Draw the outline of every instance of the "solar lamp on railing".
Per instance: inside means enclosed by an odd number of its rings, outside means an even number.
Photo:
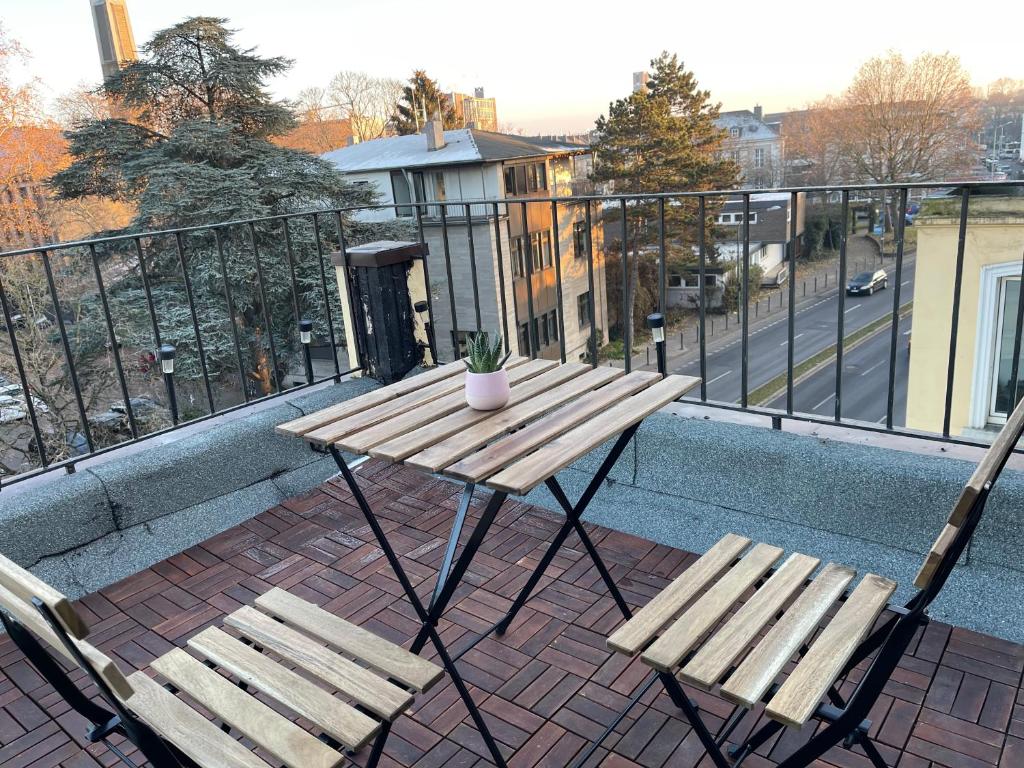
[[[313,324],[312,320],[304,318],[299,320],[299,331],[300,339],[303,349],[305,372],[307,384],[313,384],[313,371],[311,353],[312,334]]]
[[[653,313],[647,316],[647,324],[651,331],[653,340],[656,348],[658,370],[663,376],[667,374],[666,348],[665,341],[665,319],[663,313]]]
[[[168,343],[160,345],[159,352],[159,358],[167,392],[169,408],[171,413],[172,423],[176,426],[179,420],[178,409],[174,380],[176,347]]]

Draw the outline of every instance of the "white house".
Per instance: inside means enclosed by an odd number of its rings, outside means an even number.
[[[503,332],[502,307],[507,311],[511,349],[525,355],[530,353],[529,303],[532,298],[534,321],[533,335],[540,357],[558,358],[560,351],[555,253],[559,254],[565,351],[569,361],[585,357],[590,336],[590,302],[594,303],[599,345],[607,341],[607,319],[603,248],[599,226],[592,227],[595,297],[590,294],[583,205],[559,205],[554,219],[550,202],[529,202],[533,198],[569,195],[586,177],[591,158],[587,146],[467,129],[442,131],[431,121],[423,133],[383,138],[342,148],[323,155],[354,183],[372,185],[382,202],[395,206],[358,214],[365,220],[383,220],[403,216],[416,223],[416,208],[405,203],[434,203],[421,208],[424,237],[431,251],[428,261],[437,345],[445,358],[476,329],[476,307],[478,303],[482,330]],[[459,201],[481,200],[498,201],[521,198],[522,203],[468,205]],[[532,280],[528,295],[525,257],[530,253]]]

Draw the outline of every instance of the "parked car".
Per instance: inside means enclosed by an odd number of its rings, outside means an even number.
[[[872,295],[875,290],[879,290],[887,288],[887,274],[884,269],[879,269],[872,272],[864,272],[857,275],[849,281],[846,288],[847,294],[852,295],[859,295],[863,294]]]

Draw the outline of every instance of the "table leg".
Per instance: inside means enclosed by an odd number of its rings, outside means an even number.
[[[507,768],[507,764],[466,685],[436,630],[436,624],[480,545],[486,532],[506,497],[505,493],[494,493],[463,551],[442,585],[439,577],[439,590],[435,588],[435,599],[431,601],[429,611],[425,608],[394,551],[340,451],[332,445],[330,451],[351,492],[422,624],[421,629],[410,650],[418,655],[429,639],[437,651],[440,661],[454,684],[496,765],[500,768]],[[453,540],[457,543],[462,523],[454,527],[448,544],[454,554]],[[468,497],[472,497],[472,489],[467,489]],[[468,511],[469,499],[464,503]]]
[[[639,423],[622,432],[575,506],[571,504],[553,475],[545,483],[567,516],[565,522],[550,544],[504,618],[495,625],[495,632],[500,635],[504,633],[536,587],[545,571],[571,532],[576,531],[611,595],[625,618],[631,618],[632,614],[611,576],[584,528],[580,518],[639,427]]]

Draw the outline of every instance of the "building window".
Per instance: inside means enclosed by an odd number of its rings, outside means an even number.
[[[1015,406],[1014,397],[1014,389],[1018,389],[1018,394],[1024,393],[1024,366],[1018,373],[1017,387],[1011,380],[1013,353],[1018,303],[1020,299],[1020,278],[1007,277],[1000,280],[998,312],[996,320],[994,366],[990,395],[989,419],[993,421],[1003,421]]]
[[[528,330],[528,324],[524,323],[519,326],[519,343],[520,353],[523,354],[528,353],[530,349],[530,342]]]
[[[506,196],[522,196],[531,192],[547,190],[546,167],[544,161],[532,163],[507,166],[504,170],[504,183]]]
[[[590,315],[591,307],[590,292],[588,291],[577,295],[577,307],[579,328],[582,329],[590,326]]]
[[[728,213],[718,214],[716,217],[716,223],[724,225],[737,225],[742,223],[745,215],[741,212],[739,213]],[[749,215],[749,221],[752,225],[757,223],[757,213],[752,211]]]
[[[408,180],[404,173],[396,170],[390,173],[394,202],[400,204],[411,202],[411,192]],[[400,217],[410,217],[414,215],[414,211],[413,207],[400,205],[396,210],[396,215]]]
[[[765,164],[765,148],[755,148],[753,154],[754,166],[757,168],[763,168]]]
[[[513,278],[522,278],[525,274],[525,262],[523,250],[523,237],[517,236],[510,239],[510,253],[512,265],[512,272]]]
[[[504,170],[504,174],[505,194],[511,196],[515,196],[515,190],[516,186],[515,177],[515,167],[506,167]]]
[[[574,256],[577,258],[585,258],[587,255],[586,227],[586,221],[578,221],[574,223],[573,235],[574,237]]]
[[[547,337],[551,339],[551,343],[557,343],[559,339],[559,334],[557,310],[552,310],[546,314],[547,328]]]
[[[740,129],[737,127],[731,127],[729,130],[730,136],[734,138],[738,138],[740,134]]]
[[[669,273],[668,278],[668,288],[681,288],[685,287],[685,281],[681,275],[677,273]]]

